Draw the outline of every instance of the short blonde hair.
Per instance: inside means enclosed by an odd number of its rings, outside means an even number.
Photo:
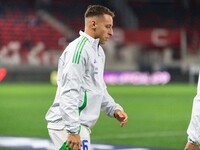
[[[110,15],[112,17],[116,16],[115,15],[114,12],[113,12],[109,9],[106,7],[99,5],[89,5],[84,15],[85,18],[97,16],[101,16],[105,14]]]

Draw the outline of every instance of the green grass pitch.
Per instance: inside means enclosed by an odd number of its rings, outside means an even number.
[[[127,124],[124,128],[119,128],[119,123],[114,119],[107,117],[102,113],[96,125],[92,130],[91,138],[94,143],[108,143],[122,145],[128,145],[148,147],[184,149],[187,137],[186,132],[190,118],[193,99],[196,93],[196,85],[180,84],[169,84],[167,85],[145,86],[108,86],[108,90],[115,100],[123,106],[129,116],[129,120]],[[54,98],[57,87],[50,84],[38,83],[33,84],[29,83],[8,83],[4,82],[0,84],[0,135],[17,136],[24,136],[49,138],[46,127],[46,122],[44,118],[45,115]]]

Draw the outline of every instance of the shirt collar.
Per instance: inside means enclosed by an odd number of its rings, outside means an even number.
[[[82,30],[80,30],[79,34],[82,36],[86,37],[89,41],[91,44],[92,42],[92,46],[93,44],[96,48],[99,44],[99,38],[97,39],[95,39],[87,34]]]

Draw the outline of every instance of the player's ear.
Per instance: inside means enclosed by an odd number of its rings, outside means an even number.
[[[92,29],[95,30],[96,28],[96,21],[92,21],[91,24],[92,22]]]

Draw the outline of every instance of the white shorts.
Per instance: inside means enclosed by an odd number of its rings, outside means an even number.
[[[62,147],[63,143],[67,141],[68,134],[66,130],[65,129],[61,130],[52,129],[48,129],[49,133],[49,135],[55,147],[55,150],[59,150]],[[82,125],[81,126],[80,131],[80,135],[82,143],[82,150],[90,150],[90,144],[91,146],[90,139],[90,131],[91,133],[90,129]]]

